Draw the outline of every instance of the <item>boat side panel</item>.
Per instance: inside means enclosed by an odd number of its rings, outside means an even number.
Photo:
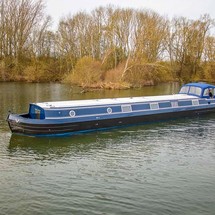
[[[112,113],[116,113],[121,112],[121,106],[117,105],[119,106],[112,106],[98,107],[94,107],[76,108],[68,108],[61,110],[49,109],[45,110],[45,114],[46,118],[53,117],[67,117],[71,116],[71,112],[72,110],[75,114],[74,116],[78,117],[79,116],[93,115],[98,114],[96,115],[103,114],[107,114],[108,112],[108,108],[110,108],[112,109]]]
[[[73,118],[74,121],[78,121],[78,117],[98,116],[98,117],[107,115],[107,118],[112,117],[116,117],[113,115],[119,114],[123,114],[126,112],[131,112],[133,113],[143,111],[149,111],[154,108],[152,107],[158,107],[155,109],[171,109],[176,107],[181,107],[192,108],[194,104],[199,106],[211,104],[215,103],[215,101],[213,100],[199,99],[195,99],[191,100],[184,100],[178,101],[178,100],[159,102],[144,103],[124,104],[115,105],[99,106],[94,106],[74,108],[56,109],[45,109],[45,118],[48,119],[56,119]],[[175,109],[171,111],[179,111]],[[196,101],[196,103],[194,102],[192,101]],[[203,108],[205,107],[201,107],[199,108]]]

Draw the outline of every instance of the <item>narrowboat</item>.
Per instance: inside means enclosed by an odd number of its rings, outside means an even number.
[[[207,83],[190,83],[182,86],[178,94],[171,95],[151,96],[134,97],[124,98],[98,99],[85,100],[63,101],[32,103],[29,106],[29,113],[17,114],[9,113],[7,120],[12,133],[31,136],[63,136],[81,132],[86,132],[123,126],[134,125],[161,121],[165,120],[197,115],[215,112],[215,100],[214,93],[215,86]]]

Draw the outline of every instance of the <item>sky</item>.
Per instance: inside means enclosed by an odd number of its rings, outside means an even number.
[[[109,5],[118,6],[121,8],[146,9],[151,9],[156,12],[157,12],[161,15],[164,15],[170,18],[177,16],[182,16],[186,17],[190,19],[198,19],[201,15],[206,14],[210,14],[211,18],[215,19],[215,0],[43,0],[46,4],[46,13],[52,17],[53,21],[53,27],[56,27],[60,19],[61,18],[70,14],[73,15],[80,11],[84,11],[89,12],[96,8],[100,6],[105,6]]]

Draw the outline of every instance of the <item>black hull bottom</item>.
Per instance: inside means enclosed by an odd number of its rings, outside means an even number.
[[[198,116],[199,115],[215,112],[215,109],[206,109],[191,111],[186,111],[166,113],[140,116],[120,118],[101,120],[89,121],[76,123],[58,124],[60,125],[55,124],[39,125],[33,124],[17,123],[16,121],[8,119],[9,126],[12,132],[14,133],[31,136],[46,136],[69,135],[73,133],[84,132],[89,132],[94,130],[105,129],[124,126],[142,124],[156,122],[184,117]]]

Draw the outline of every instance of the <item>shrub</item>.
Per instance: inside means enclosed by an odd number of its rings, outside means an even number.
[[[84,57],[79,60],[78,61],[73,71],[72,71],[65,77],[64,81],[69,83],[76,84],[80,86],[84,87],[92,85],[101,81],[102,70],[101,69],[101,63],[98,61],[97,61],[90,57]]]
[[[148,85],[154,85],[160,82],[166,82],[172,80],[174,80],[173,79],[170,68],[168,65],[163,65],[160,63],[145,63],[143,64],[138,64],[130,66],[130,69],[126,72],[125,76],[125,80],[126,80],[134,86],[134,87]]]
[[[51,81],[53,79],[52,74],[52,72],[48,69],[49,67],[46,63],[38,61],[32,65],[27,66],[24,70],[23,73],[24,79],[29,82],[44,82]]]

